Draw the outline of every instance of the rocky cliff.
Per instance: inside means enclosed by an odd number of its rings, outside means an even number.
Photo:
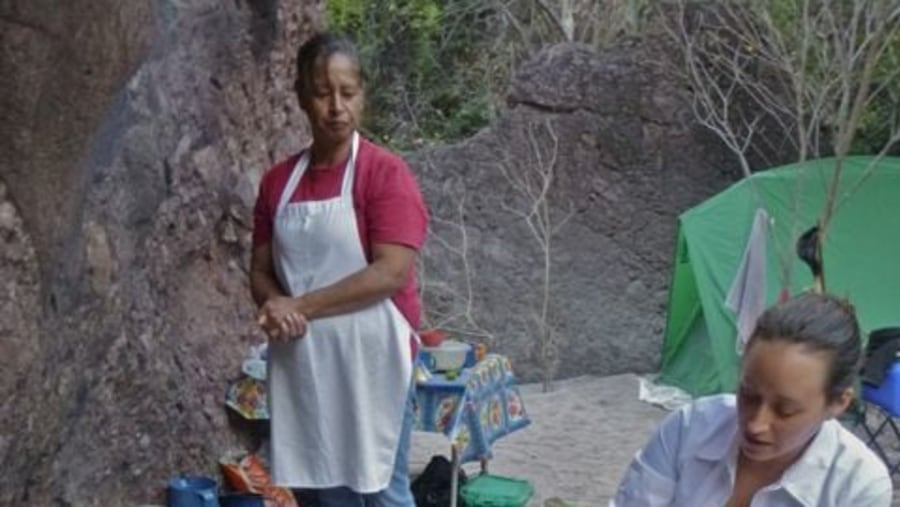
[[[0,242],[0,469],[0,505],[119,505],[160,499],[165,478],[177,472],[211,470],[220,454],[241,444],[240,435],[229,426],[222,404],[223,390],[250,342],[257,340],[247,288],[250,210],[261,171],[302,143],[305,126],[291,93],[292,59],[297,43],[319,23],[317,2],[296,0],[222,2],[209,0],[133,1],[94,0],[89,2],[11,1],[0,5],[0,107]]]
[[[182,471],[211,472],[221,453],[250,443],[222,408],[223,393],[248,345],[262,339],[253,323],[247,280],[252,205],[261,173],[275,161],[300,148],[308,134],[291,92],[293,48],[319,23],[319,2],[296,0],[169,0],[62,2],[13,0],[0,5],[0,350],[0,505],[121,505],[161,500],[165,478]],[[648,47],[622,47],[601,54],[581,45],[550,47],[519,70],[510,86],[509,105],[496,124],[467,141],[409,155],[435,219],[421,268],[428,319],[510,355],[523,378],[537,380],[544,371],[562,376],[653,370],[656,366],[677,213],[725,185],[734,176],[720,148],[693,123],[685,93],[651,61],[660,55]],[[552,328],[553,344],[538,338]]]

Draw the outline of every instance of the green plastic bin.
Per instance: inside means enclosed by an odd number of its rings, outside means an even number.
[[[467,482],[461,489],[460,493],[466,507],[524,507],[533,494],[533,486],[529,481],[488,474],[481,474]]]

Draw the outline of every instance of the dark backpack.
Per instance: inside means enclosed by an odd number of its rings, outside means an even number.
[[[450,507],[451,493],[452,464],[446,457],[439,455],[434,455],[422,473],[412,482],[411,489],[417,507]],[[467,479],[464,471],[460,468],[458,484],[460,489]],[[458,505],[463,505],[462,499],[458,499]]]

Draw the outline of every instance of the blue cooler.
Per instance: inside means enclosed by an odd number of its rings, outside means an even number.
[[[895,361],[888,370],[880,386],[876,387],[863,383],[862,392],[863,399],[879,406],[886,410],[893,417],[900,417],[900,362]]]

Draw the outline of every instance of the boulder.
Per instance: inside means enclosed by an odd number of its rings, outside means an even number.
[[[678,214],[733,182],[739,174],[727,151],[693,119],[687,91],[658,62],[667,55],[654,45],[625,45],[600,51],[575,43],[546,48],[516,71],[509,88],[507,108],[493,125],[464,142],[417,152],[409,158],[423,186],[433,218],[430,238],[422,267],[427,324],[455,330],[462,338],[484,340],[495,350],[510,355],[517,372],[527,380],[588,374],[609,375],[624,372],[652,372],[658,368]]]
[[[22,1],[4,2],[0,10],[0,108],[5,112],[0,123],[0,391],[0,409],[0,505],[128,505],[163,502],[166,478],[183,472],[217,474],[217,459],[228,451],[245,448],[254,442],[230,424],[223,405],[224,391],[250,344],[263,340],[254,323],[246,271],[249,260],[250,201],[263,170],[301,145],[307,128],[291,91],[296,45],[319,24],[319,1],[298,0],[237,2],[167,0],[58,2]]]

